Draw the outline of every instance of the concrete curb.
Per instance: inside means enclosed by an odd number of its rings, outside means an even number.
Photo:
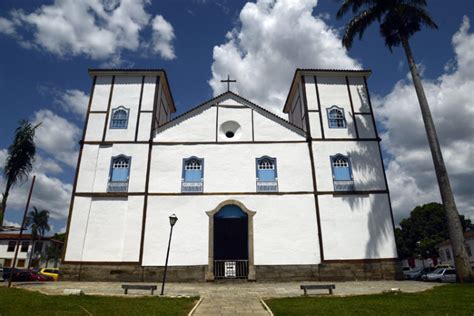
[[[259,298],[261,303],[266,311],[270,314],[268,315],[274,316],[273,312],[271,310],[267,304],[266,304],[262,298]]]
[[[192,316],[201,303],[204,299],[205,298],[201,297],[192,309],[188,314],[188,316]]]

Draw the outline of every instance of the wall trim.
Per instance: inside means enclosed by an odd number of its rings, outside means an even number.
[[[313,151],[312,142],[311,126],[309,119],[309,115],[307,115],[308,107],[306,93],[305,83],[305,79],[304,75],[301,75],[301,79],[303,98],[303,102],[305,111],[305,115],[307,130],[307,142],[308,148],[311,167],[312,178],[314,194],[314,200],[316,212],[316,219],[318,231],[317,233],[318,239],[320,258],[321,261],[324,260],[324,252],[322,234],[320,213],[319,206],[318,196],[316,192],[318,191],[317,187],[317,183],[316,170]],[[316,76],[314,77],[317,94],[318,106],[320,110],[319,95],[317,89]],[[321,128],[322,136],[324,137],[323,129],[322,122],[321,123]],[[318,113],[321,119],[321,112]]]
[[[112,78],[110,91],[108,103],[107,107],[107,111],[105,120],[102,138],[103,143],[105,141],[108,124],[111,108],[111,103],[113,95],[114,86],[115,80],[115,75],[113,75]]]
[[[192,193],[170,192],[76,192],[74,196],[89,197],[116,197],[139,196],[145,195],[152,196],[207,196],[212,195],[216,196],[237,195],[259,195],[263,196],[270,195],[277,195],[275,196],[284,195],[331,195],[338,196],[359,195],[382,194],[389,194],[388,190],[358,190],[356,191],[294,191],[272,192],[204,192]]]
[[[318,87],[317,76],[314,76],[315,89],[316,93],[317,100],[319,113],[320,124],[321,134],[321,138],[324,139],[325,139],[324,127],[323,123],[322,114],[322,109],[320,99],[319,89]]]
[[[345,76],[345,79],[348,93],[350,104],[352,114],[352,118],[354,123],[354,127],[356,135],[356,138],[359,139],[359,134],[358,129],[357,122],[356,118],[354,114],[354,109],[352,97],[350,89],[349,80],[348,76]]]
[[[135,143],[138,139],[138,137],[140,118],[141,114],[142,102],[143,92],[144,88],[145,76],[142,76],[141,88],[140,91],[139,102],[138,107],[136,124],[135,137]]]
[[[344,259],[326,260],[322,261],[322,264],[327,263],[356,263],[354,264],[361,263],[372,263],[389,262],[396,261],[400,260],[396,257],[392,258],[384,258],[364,259]]]
[[[142,225],[140,243],[139,259],[140,265],[143,261],[144,245],[147,212],[148,204],[148,194],[150,178],[152,151],[153,147],[152,142],[154,136],[155,128],[155,119],[157,107],[162,105],[158,103],[158,99],[161,99],[161,91],[162,93],[161,85],[160,76],[156,76],[155,89],[153,109],[152,119],[150,123],[150,133],[147,164],[145,184],[145,189],[143,206],[142,221]],[[159,122],[156,122],[156,129],[159,125]]]

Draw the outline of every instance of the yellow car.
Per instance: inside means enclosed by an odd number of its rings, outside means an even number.
[[[52,277],[54,281],[58,281],[59,275],[59,269],[57,268],[41,268],[39,272],[40,274]]]

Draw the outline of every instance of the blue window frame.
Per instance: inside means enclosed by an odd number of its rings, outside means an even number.
[[[113,109],[110,124],[110,128],[113,129],[127,129],[128,125],[129,111],[130,110],[122,106],[118,107]]]
[[[204,163],[204,159],[195,157],[192,157],[183,159],[182,178],[182,192],[186,193],[203,192],[203,179]]]
[[[337,191],[354,191],[354,183],[352,173],[352,169],[349,155],[348,157],[341,154],[339,154],[330,157],[333,178],[334,190]]]
[[[328,124],[329,128],[346,128],[346,122],[345,118],[344,109],[340,108],[336,106],[332,106],[331,108],[327,109]]]
[[[128,190],[129,177],[130,173],[131,157],[123,155],[112,157],[109,177],[109,181],[107,191],[110,192],[127,192]]]
[[[275,158],[264,156],[256,159],[256,164],[257,192],[277,192],[278,190],[277,162]]]

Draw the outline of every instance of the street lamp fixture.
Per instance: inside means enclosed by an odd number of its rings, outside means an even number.
[[[172,237],[173,228],[176,223],[178,219],[176,215],[175,214],[171,214],[173,215],[169,216],[170,229],[170,233],[168,246],[165,264],[165,268],[164,271],[162,284],[161,293],[160,295],[164,295],[164,290],[166,279],[167,270],[169,254],[170,250],[171,239]]]
[[[169,217],[170,226],[173,227],[176,223],[178,219],[175,214],[173,214],[170,216]]]

